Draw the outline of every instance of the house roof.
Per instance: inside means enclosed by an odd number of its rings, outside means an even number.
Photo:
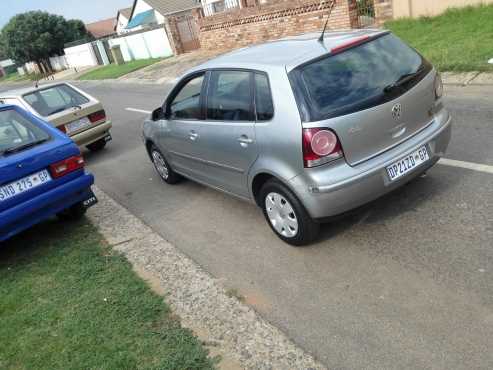
[[[126,8],[118,10],[117,17],[117,19],[119,14],[120,14],[124,16],[125,18],[130,19],[130,17],[132,13],[132,7],[127,7],[129,8]]]
[[[114,34],[114,32],[115,18],[110,18],[108,19],[107,19],[91,23],[85,25],[88,32],[96,39]]]
[[[125,28],[127,29],[131,29],[141,25],[147,24],[154,20],[154,10],[151,9],[134,15]]]
[[[159,13],[164,16],[168,15],[182,11],[189,10],[195,8],[201,7],[200,0],[145,0],[145,4],[146,3]],[[133,17],[136,4],[138,0],[135,0],[132,9],[132,17]]]

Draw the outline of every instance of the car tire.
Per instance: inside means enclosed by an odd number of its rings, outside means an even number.
[[[267,222],[276,235],[282,240],[287,243],[294,246],[304,246],[314,241],[318,234],[320,225],[313,220],[295,194],[286,186],[276,179],[271,179],[264,184],[259,192],[260,204]]]
[[[84,206],[82,202],[80,202],[63,211],[57,214],[58,218],[63,221],[76,221],[81,219],[85,214],[88,208],[84,207]]]
[[[173,171],[169,164],[162,153],[157,147],[153,145],[150,151],[152,161],[157,172],[163,181],[168,184],[173,185],[179,182],[182,178],[180,175]]]
[[[103,137],[103,139],[98,140],[86,146],[87,148],[88,149],[93,152],[101,151],[106,145],[106,141]]]

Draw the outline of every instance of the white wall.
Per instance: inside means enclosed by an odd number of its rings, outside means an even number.
[[[50,61],[52,68],[56,71],[61,71],[66,69],[70,67],[69,66],[65,57],[66,56],[56,56],[54,57],[50,57]]]
[[[120,34],[128,32],[130,31],[125,29],[129,21],[125,16],[120,13],[118,18],[117,20],[116,31],[119,35]]]
[[[64,49],[65,55],[68,65],[72,68],[77,67],[94,66],[98,65],[96,57],[90,43],[85,44],[71,47]]]
[[[435,0],[431,1],[427,0],[393,0],[392,4],[393,6],[393,14],[394,18],[427,16],[434,16],[443,13],[448,7],[463,7],[469,5],[475,5],[493,3],[493,0]]]
[[[15,64],[12,59],[8,59],[0,61],[0,67],[7,67],[11,66]]]
[[[149,10],[154,9],[148,4],[143,0],[138,0],[135,7],[133,15],[135,15],[143,12]],[[158,24],[163,24],[165,19],[163,15],[156,11],[154,11],[154,15],[156,20]]]
[[[120,45],[123,57],[126,62],[133,60],[163,57],[171,56],[173,53],[166,33],[164,28],[159,28],[150,31],[112,39],[109,40],[110,47],[116,45]]]

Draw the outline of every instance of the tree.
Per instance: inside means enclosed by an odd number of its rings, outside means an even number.
[[[81,40],[90,41],[94,40],[94,38],[87,30],[84,24],[81,20],[72,19],[67,21],[66,39],[65,43]]]
[[[76,20],[66,21],[63,17],[40,11],[32,11],[14,16],[1,31],[0,44],[3,50],[9,58],[13,59],[16,63],[21,64],[32,61],[36,62],[40,71],[51,72],[52,69],[48,58],[55,55],[62,55],[65,44],[88,36],[83,22]]]

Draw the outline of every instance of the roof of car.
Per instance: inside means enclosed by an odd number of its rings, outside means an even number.
[[[285,67],[289,70],[305,62],[329,53],[331,49],[363,36],[368,36],[373,37],[383,33],[388,32],[380,29],[358,29],[360,30],[326,31],[323,44],[318,41],[320,33],[312,33],[289,37],[239,49],[222,55],[196,67],[193,70],[213,68],[230,67],[260,69],[274,66]]]
[[[32,92],[45,89],[54,86],[65,84],[64,82],[59,82],[57,83],[53,83],[41,84],[37,87],[33,85],[34,86],[31,86],[15,89],[0,92],[0,97],[6,98],[9,97],[19,97]]]

